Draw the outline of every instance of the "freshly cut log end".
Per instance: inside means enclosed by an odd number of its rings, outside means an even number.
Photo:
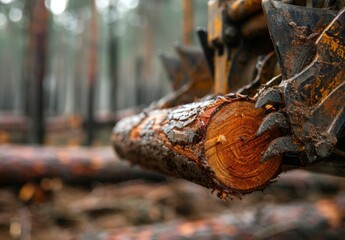
[[[213,115],[207,129],[204,146],[205,152],[205,156],[209,165],[217,178],[226,186],[242,192],[251,192],[251,191],[264,188],[271,179],[275,177],[280,168],[282,158],[278,157],[262,164],[259,162],[261,158],[263,150],[267,149],[269,143],[274,139],[279,136],[277,131],[268,132],[264,135],[257,137],[256,132],[264,116],[264,112],[262,109],[254,110],[254,103],[249,101],[237,101],[223,107]]]
[[[278,157],[264,163],[259,162],[269,143],[279,135],[279,131],[271,131],[259,136],[255,136],[264,116],[263,109],[254,110],[254,101],[245,97],[225,96],[206,101],[189,104],[170,109],[155,110],[121,120],[114,128],[112,138],[114,148],[121,157],[128,160],[134,164],[138,164],[146,168],[169,175],[186,179],[217,191],[220,198],[237,196],[257,190],[263,190],[280,172],[282,159]]]

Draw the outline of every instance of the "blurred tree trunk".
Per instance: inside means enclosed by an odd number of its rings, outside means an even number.
[[[111,111],[114,112],[117,110],[117,99],[116,101],[117,96],[116,91],[117,93],[118,79],[118,41],[116,33],[116,22],[111,21],[112,15],[115,10],[113,4],[111,4],[110,3],[108,15],[109,14],[108,18],[110,23],[108,24],[109,34],[108,44],[109,52],[109,75],[111,83],[111,96],[110,101],[111,99],[110,107],[111,105]]]
[[[154,32],[159,29],[160,21],[159,16],[156,11],[164,4],[160,2],[162,1],[153,0],[149,1],[142,1],[138,8],[138,14],[144,16],[145,24],[140,34],[142,38],[138,41],[143,47],[139,48],[139,53],[136,60],[136,88],[136,93],[137,105],[144,104],[148,104],[155,100],[158,94],[156,91],[158,83],[154,83],[152,78],[153,72],[153,61],[155,58],[154,54],[156,41],[154,37]]]
[[[27,63],[26,62],[27,84],[27,92],[28,90],[26,105],[27,103],[27,111],[29,118],[29,122],[28,137],[29,143],[36,144],[43,144],[45,132],[44,127],[44,96],[43,87],[47,63],[46,61],[48,26],[48,14],[44,0],[36,0],[34,1],[28,1],[27,9],[29,10],[30,19],[28,29],[28,54],[26,59]]]
[[[144,103],[147,104],[154,100],[156,95],[155,90],[152,85],[152,81],[150,81],[152,78],[152,68],[154,56],[154,41],[153,34],[155,27],[156,22],[149,19],[149,23],[144,30],[143,43],[144,48],[142,57],[140,56],[138,60],[139,68],[141,72],[141,77],[138,79],[142,81],[137,84],[137,91],[140,95],[139,99],[142,98],[142,101],[138,101],[139,105]],[[145,92],[143,95],[143,88]],[[145,89],[144,87],[150,87]]]
[[[135,64],[135,90],[136,98],[135,96],[136,102],[136,106],[139,106],[143,104],[144,102],[144,98],[143,83],[143,68],[144,62],[142,57],[140,56],[139,55],[136,59]]]
[[[193,41],[194,28],[193,13],[193,0],[182,0],[183,14],[183,23],[182,30],[183,28],[182,39],[182,43],[185,45],[192,45]]]
[[[96,0],[92,0],[91,9],[91,16],[88,28],[89,28],[88,37],[89,37],[88,44],[88,69],[87,67],[88,75],[88,94],[87,107],[86,126],[86,130],[87,134],[86,139],[86,145],[91,145],[93,141],[94,135],[95,126],[94,117],[94,106],[96,81],[98,76],[98,47],[99,31],[98,26],[96,4]]]

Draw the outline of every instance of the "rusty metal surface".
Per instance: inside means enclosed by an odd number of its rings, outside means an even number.
[[[265,0],[263,3],[263,7],[267,20],[268,27],[279,63],[282,69],[282,75],[285,80],[292,77],[303,69],[311,60],[314,54],[315,48],[314,44],[317,38],[336,15],[336,11],[321,9],[308,8],[289,4],[285,4],[278,1],[270,0]]]
[[[225,48],[222,53],[217,52],[215,58],[215,71],[214,80],[215,78],[214,87],[214,94],[218,94],[223,95],[228,93],[229,89],[227,81],[226,81],[230,63],[229,60],[229,53],[228,49]]]
[[[242,43],[238,48],[233,50],[231,61],[229,64],[230,66],[227,75],[227,80],[230,92],[236,92],[241,88],[256,81],[257,75],[260,70],[260,65],[261,59],[270,53],[273,49],[272,45],[269,38],[268,34],[251,40],[243,39]],[[262,77],[259,76],[260,80],[266,77]]]
[[[165,58],[165,64],[167,68],[168,75],[173,77],[172,81],[173,81],[172,85],[177,88],[175,91],[159,100],[158,102],[154,102],[149,108],[151,109],[156,108],[156,109],[169,108],[184,104],[190,103],[211,93],[211,91],[213,84],[213,79],[206,59],[202,51],[198,48],[180,45],[176,45],[175,49],[178,55],[179,61]]]
[[[240,31],[244,38],[248,38],[250,39],[267,34],[268,32],[267,24],[265,15],[261,12],[260,12],[249,19],[242,24],[241,29]]]
[[[223,19],[222,12],[225,9],[221,7],[221,5],[220,1],[216,0],[209,0],[208,3],[208,42],[212,44],[216,41],[221,41],[223,28]]]
[[[238,21],[242,20],[255,13],[261,10],[261,1],[263,0],[233,0],[231,1],[227,1],[227,15],[230,19],[234,21]]]
[[[328,17],[332,16],[333,12],[324,10],[314,10],[310,11],[306,8],[285,6],[274,1],[264,1],[264,5],[277,54],[281,64],[283,75],[283,82],[275,89],[284,97],[280,100],[274,100],[268,95],[272,93],[273,88],[269,88],[259,96],[258,107],[267,104],[276,104],[280,110],[287,118],[290,124],[291,131],[285,139],[294,143],[287,145],[284,141],[273,142],[264,155],[264,161],[277,154],[284,152],[298,152],[308,161],[303,163],[308,165],[317,162],[330,156],[337,142],[337,138],[345,125],[345,68],[344,64],[345,52],[345,10],[340,11],[326,27],[324,23]],[[285,29],[286,35],[277,30],[275,21],[278,15],[273,15],[280,11],[286,14],[283,22],[287,22],[290,27]],[[313,33],[308,34],[306,29],[315,29]],[[296,37],[299,32],[303,35]],[[287,41],[291,44],[283,44]],[[290,51],[287,47],[293,47]],[[299,19],[303,19],[303,24]]]
[[[213,48],[209,46],[208,41],[208,32],[206,28],[201,28],[200,26],[197,30],[197,33],[199,40],[201,46],[210,71],[212,76],[214,76],[214,55],[215,53]]]
[[[294,133],[298,139],[305,143],[306,148],[309,161],[313,162],[317,158],[323,158],[329,156],[332,152],[337,141],[337,137],[345,123],[345,67],[344,63],[345,55],[345,25],[345,12],[343,9],[326,29],[316,43],[317,47],[317,53],[312,63],[300,74],[288,81],[284,94],[287,107],[287,111]],[[301,111],[303,111],[303,116],[307,117],[306,121],[301,124]]]
[[[224,19],[225,15],[225,11],[224,4],[217,0],[212,0],[208,2],[208,44],[214,48],[214,94],[225,94],[229,91],[226,79],[229,67],[230,54],[229,49],[225,46],[224,39],[224,27],[225,21]]]
[[[238,90],[237,93],[250,96],[253,97],[256,95],[257,91],[261,85],[265,84],[279,73],[280,71],[277,72],[277,60],[276,56],[273,51],[263,57],[259,58],[257,62],[256,63],[256,67],[257,73],[255,79],[251,82]]]
[[[215,81],[214,94],[225,94],[229,92],[234,92],[253,81],[256,77],[258,69],[256,67],[259,57],[267,55],[273,48],[268,34],[266,21],[261,9],[261,1],[248,1],[209,1],[208,9],[209,13],[208,26],[208,45],[214,49],[214,77]],[[231,17],[234,15],[238,16],[234,19]]]
[[[181,88],[185,84],[186,84],[188,79],[187,79],[185,71],[180,60],[180,59],[170,56],[164,53],[160,53],[160,59],[165,70],[168,76],[171,83],[171,86],[174,91],[176,91]]]

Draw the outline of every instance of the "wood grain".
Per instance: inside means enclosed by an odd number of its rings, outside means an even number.
[[[234,189],[245,191],[251,191],[255,189],[260,188],[273,178],[279,170],[282,159],[278,157],[264,163],[259,163],[261,156],[261,152],[266,149],[271,140],[278,136],[279,132],[269,132],[258,137],[255,134],[265,113],[262,109],[254,110],[254,102],[244,101],[239,101],[226,105],[213,116],[207,129],[205,145],[205,155],[211,168],[214,172],[217,178],[224,184]]]

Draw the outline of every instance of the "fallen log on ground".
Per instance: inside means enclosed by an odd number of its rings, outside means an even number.
[[[283,205],[273,204],[269,204],[239,213],[228,213],[209,218],[192,221],[177,221],[164,224],[160,224],[138,227],[129,227],[105,231],[98,233],[88,233],[84,234],[79,238],[80,240],[89,239],[103,240],[128,239],[212,239],[315,239],[340,239],[345,233],[345,214],[343,206],[345,198],[345,194],[340,194],[337,198],[321,200],[314,203],[302,202],[297,202]]]
[[[121,120],[114,128],[112,138],[114,148],[121,157],[141,166],[170,175],[186,179],[217,191],[220,198],[237,196],[257,190],[261,190],[268,186],[281,170],[281,156],[264,163],[259,163],[262,151],[266,149],[269,143],[280,134],[276,129],[258,137],[256,133],[265,114],[263,109],[254,110],[254,100],[242,96],[228,95],[224,97],[218,97],[211,100],[184,105],[170,109],[163,109],[147,112]]]
[[[20,184],[31,181],[38,181],[44,178],[59,178],[65,182],[78,183],[105,182],[119,182],[128,180],[141,178],[156,181],[161,181],[165,179],[160,175],[129,166],[127,163],[120,161],[114,155],[113,150],[109,147],[94,147],[90,148],[82,147],[57,147],[35,146],[4,145],[0,147],[0,185],[11,184]]]

